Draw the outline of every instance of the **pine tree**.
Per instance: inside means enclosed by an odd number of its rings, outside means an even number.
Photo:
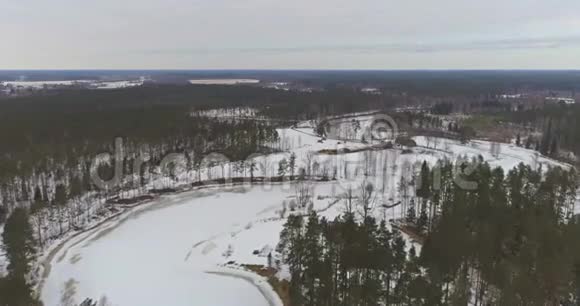
[[[46,204],[43,199],[42,194],[38,185],[35,189],[34,194],[33,201],[30,208],[32,216],[32,220],[34,221],[34,226],[39,245],[42,250],[44,248],[43,229],[44,224],[46,221],[44,211]]]
[[[390,233],[384,220],[378,226],[372,215],[359,221],[351,211],[331,222],[318,219],[315,213],[310,214],[306,226],[300,216],[290,216],[282,232],[279,247],[285,261],[290,267],[292,278],[290,289],[292,303],[296,305],[465,305],[469,302],[479,305],[568,305],[577,301],[580,281],[580,247],[573,243],[580,234],[580,225],[565,212],[575,201],[576,184],[574,173],[555,168],[544,173],[521,164],[505,175],[501,168],[491,169],[489,165],[474,159],[474,171],[463,178],[478,182],[477,190],[465,190],[455,184],[450,163],[441,163],[441,188],[431,194],[431,202],[438,202],[440,212],[426,235],[420,256],[413,246],[407,254],[405,241],[398,230]],[[423,205],[417,223],[421,225],[429,215]],[[411,203],[410,210],[415,210],[415,203]]]
[[[431,173],[428,164],[424,161],[421,168],[420,177],[419,187],[416,194],[421,199],[421,203],[420,208],[419,217],[417,221],[417,225],[418,229],[422,232],[426,232],[428,228],[429,219],[429,215],[427,209],[428,203],[432,195],[432,190]]]
[[[34,297],[32,286],[26,282],[23,276],[9,276],[5,279],[0,278],[0,306],[42,306],[42,303],[35,298]]]
[[[419,197],[426,200],[426,199],[430,198],[431,194],[431,187],[430,170],[428,165],[426,161],[425,160],[422,164],[419,178],[419,182],[416,194]]]
[[[550,148],[550,155],[553,156],[558,156],[559,152],[558,146],[558,142],[556,138],[555,137],[552,141]]]
[[[253,159],[249,162],[248,169],[249,167],[250,176],[250,180],[253,181],[254,181],[254,174],[257,169],[257,167],[256,163],[254,159]]]
[[[288,163],[286,159],[283,159],[279,161],[278,166],[278,176],[284,177],[283,176],[285,175],[288,168]]]
[[[305,293],[305,298],[304,305],[309,305],[314,306],[318,305],[318,294],[319,296],[317,285],[320,281],[320,268],[322,253],[320,242],[320,236],[321,232],[318,217],[315,212],[311,212],[308,218],[304,240],[304,264],[303,277]]]
[[[28,184],[25,178],[21,178],[21,201],[28,201],[29,199],[29,195]]]
[[[8,213],[7,209],[2,205],[0,205],[0,224],[3,224],[5,222],[6,218],[6,217]]]
[[[415,203],[414,199],[412,199],[407,211],[406,222],[408,223],[412,223],[414,224],[416,220],[416,214]]]
[[[541,143],[540,148],[540,152],[543,154],[548,155],[550,152],[550,147],[552,144],[552,121],[553,120],[549,119],[547,128],[546,129],[543,134]]]
[[[35,241],[34,241],[32,229],[29,222],[29,216],[27,210],[23,208],[16,208],[9,217],[5,225],[3,234],[4,250],[9,261],[8,269],[9,275],[15,278],[20,277],[24,277],[29,271],[29,264],[35,253]]]
[[[421,211],[418,219],[417,220],[417,229],[422,233],[423,233],[427,232],[428,226],[429,218],[427,214],[427,210],[426,205],[422,205],[421,207]]]
[[[407,213],[408,200],[409,194],[409,185],[407,179],[405,178],[406,174],[404,168],[405,170],[405,166],[403,164],[403,171],[399,184],[399,192],[401,199],[402,204],[401,217],[401,218],[405,217],[403,215]]]
[[[287,165],[290,172],[291,179],[294,179],[295,170],[296,166],[296,154],[293,152],[292,152],[289,158],[289,160]]]
[[[41,304],[33,297],[32,286],[27,283],[25,279],[29,271],[31,261],[35,253],[35,245],[27,211],[23,208],[16,208],[9,217],[5,225],[2,236],[4,244],[4,251],[9,262],[8,269],[8,275],[4,280],[0,279],[0,297],[3,297],[0,301],[0,306],[35,306]]]
[[[533,140],[532,138],[528,136],[526,139],[524,147],[527,149],[531,149],[533,144]]]

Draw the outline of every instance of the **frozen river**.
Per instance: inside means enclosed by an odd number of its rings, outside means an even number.
[[[76,305],[86,298],[105,301],[105,305],[136,306],[182,306],[201,305],[224,306],[267,306],[269,302],[255,285],[243,279],[206,273],[225,261],[224,256],[216,245],[205,242],[221,235],[228,235],[230,230],[255,220],[261,212],[271,210],[281,203],[285,192],[278,187],[267,192],[256,186],[248,191],[224,192],[219,193],[197,191],[165,197],[153,203],[143,205],[96,229],[85,233],[69,241],[52,259],[50,272],[44,282],[41,297],[46,306],[67,305]]]

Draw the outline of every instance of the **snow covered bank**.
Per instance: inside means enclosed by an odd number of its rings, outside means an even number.
[[[268,302],[269,306],[283,306],[283,303],[277,294],[269,284],[265,278],[257,275],[251,272],[246,271],[238,269],[226,268],[219,268],[208,271],[206,273],[238,278],[242,279],[252,284],[257,287],[264,296]]]

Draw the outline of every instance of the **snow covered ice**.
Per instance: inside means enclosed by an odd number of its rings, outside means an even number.
[[[88,297],[99,300],[106,300],[111,305],[135,305],[144,306],[173,305],[193,305],[248,306],[270,305],[266,299],[255,286],[240,278],[207,273],[212,271],[226,260],[221,251],[229,246],[211,242],[223,235],[228,236],[240,226],[245,226],[261,212],[281,202],[285,192],[278,188],[265,192],[256,187],[248,191],[237,189],[231,192],[209,192],[197,191],[165,197],[161,200],[139,207],[98,229],[84,234],[72,240],[54,257],[50,273],[42,289],[42,299],[47,306],[58,305],[73,305]],[[251,256],[252,249],[264,247],[259,239],[249,239],[242,246],[246,249],[234,249],[232,253]],[[272,239],[276,239],[278,232],[268,231]]]

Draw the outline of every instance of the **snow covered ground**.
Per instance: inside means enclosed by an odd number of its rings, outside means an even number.
[[[432,150],[435,154],[441,158],[448,158],[453,160],[460,156],[475,157],[480,156],[493,167],[502,167],[506,172],[518,165],[520,163],[531,165],[536,169],[541,166],[544,170],[550,167],[559,166],[567,169],[571,166],[544,156],[536,151],[519,147],[513,144],[497,143],[475,140],[465,144],[455,140],[433,137],[418,136],[413,138],[418,145]]]
[[[0,225],[0,277],[1,277],[5,276],[7,267],[6,268],[7,262],[7,258],[6,258],[4,250],[2,248],[2,235],[4,231],[4,225]]]
[[[143,79],[139,80],[129,81],[126,80],[122,81],[101,81],[90,84],[93,86],[97,89],[117,89],[122,88],[135,87],[143,85]]]
[[[112,305],[217,305],[278,305],[278,301],[271,301],[272,289],[259,277],[241,270],[241,264],[267,265],[270,252],[274,255],[280,232],[289,213],[306,214],[308,210],[299,208],[292,212],[290,208],[296,200],[296,182],[232,187],[211,187],[163,197],[129,210],[113,220],[69,240],[49,261],[47,278],[41,281],[41,297],[46,306],[73,305],[88,297],[103,300]],[[402,215],[401,206],[385,208],[398,202],[400,198],[398,188],[401,177],[410,178],[424,160],[433,165],[440,159],[454,159],[460,156],[481,156],[493,166],[500,166],[508,170],[522,162],[539,166],[569,166],[544,157],[532,151],[505,144],[498,145],[483,141],[474,141],[466,145],[454,140],[429,137],[415,137],[418,147],[409,152],[398,149],[356,151],[367,148],[367,144],[329,139],[321,142],[310,127],[293,129],[280,129],[280,149],[285,152],[253,158],[258,165],[257,176],[277,176],[278,161],[289,158],[292,152],[296,155],[296,168],[304,168],[313,175],[321,176],[325,173],[336,181],[312,183],[313,208],[322,216],[332,219],[344,212],[343,194],[350,186],[357,192],[363,182],[372,183],[378,192],[374,214],[380,219],[396,219]],[[208,167],[200,177],[206,179],[223,175],[236,177],[249,175],[248,171],[240,172],[231,163]],[[182,173],[180,178],[195,177],[198,174]],[[421,248],[404,234],[408,244]],[[341,154],[327,154],[322,150],[335,150]]]
[[[192,84],[197,85],[231,85],[252,84],[256,84],[260,83],[260,80],[254,79],[195,79],[197,80],[192,80],[188,81]]]
[[[0,85],[16,88],[37,89],[60,87],[80,86],[88,88],[101,89],[115,89],[139,86],[143,85],[145,78],[142,78],[138,80],[123,80],[113,81],[91,80],[72,80],[50,81],[10,81],[0,82]]]
[[[45,87],[67,86],[71,86],[81,84],[87,84],[91,82],[87,80],[62,80],[60,81],[7,81],[1,82],[2,85],[16,88],[19,87],[26,88],[41,89]]]

